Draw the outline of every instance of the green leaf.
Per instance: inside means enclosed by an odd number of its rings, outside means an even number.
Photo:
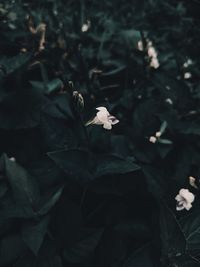
[[[97,155],[96,157],[97,159],[95,175],[95,177],[100,177],[105,175],[114,174],[123,174],[132,172],[140,169],[140,167],[136,164],[129,160],[126,160],[117,156],[111,155],[102,155],[104,156]]]
[[[36,181],[34,181],[34,178],[29,175],[23,167],[22,167],[17,163],[12,161],[8,158],[6,154],[3,155],[5,162],[5,174],[8,180],[12,190],[13,196],[16,202],[25,208],[33,210],[32,209],[32,208],[36,203],[39,199],[39,190],[37,186]]]
[[[156,266],[152,259],[153,258],[151,254],[151,245],[148,244],[144,246],[133,252],[129,258],[127,259],[123,265],[123,267],[152,267]]]
[[[0,266],[7,266],[12,263],[24,253],[26,249],[25,245],[19,234],[11,234],[1,238],[0,245]]]
[[[41,221],[36,223],[32,222],[28,222],[23,225],[22,224],[21,232],[22,238],[27,245],[33,253],[37,256],[39,250],[42,244],[44,238],[47,231],[47,227],[49,222],[49,217],[47,216],[48,217],[44,217]]]
[[[63,82],[59,79],[58,78],[51,80],[47,85],[47,90],[44,92],[47,94],[53,93],[60,90],[63,86]]]
[[[63,83],[60,79],[56,78],[57,79],[54,79],[45,84],[44,82],[36,81],[30,81],[30,83],[32,86],[34,88],[42,92],[47,95],[55,92],[60,90],[62,88],[63,84]]]
[[[91,232],[91,233],[80,241],[75,244],[75,245],[65,249],[64,253],[64,257],[67,261],[75,263],[84,262],[94,251],[100,240],[104,230],[100,228]]]
[[[159,131],[160,131],[162,135],[165,131],[167,126],[167,122],[165,121],[164,121],[161,126]]]
[[[53,152],[48,153],[48,155],[56,164],[58,166],[74,179],[80,181],[85,182],[93,179],[92,175],[90,171],[90,164],[94,164],[94,157],[92,161],[92,155],[90,155],[87,151],[76,149],[78,150],[65,150]]]
[[[181,256],[179,255],[184,254],[186,246],[186,242],[185,237],[180,225],[172,211],[167,207],[165,203],[163,203],[160,207],[160,224],[161,232],[162,250],[162,254],[164,258],[171,259],[171,258]]]
[[[63,186],[61,187],[42,198],[41,199],[39,205],[38,203],[39,208],[37,212],[38,215],[44,215],[49,212],[50,209],[54,206],[61,196],[63,191],[64,186],[63,188]]]
[[[31,84],[33,88],[37,89],[43,92],[45,89],[44,83],[39,81],[30,81],[30,85]]]
[[[139,169],[139,166],[135,164],[129,160],[124,159],[114,155],[100,155],[77,149],[78,150],[65,150],[56,152],[52,152],[48,153],[49,157],[54,160],[57,165],[67,173],[71,175],[73,178],[77,179],[82,182],[86,182],[105,175],[114,174],[123,174],[135,171]]]
[[[1,198],[5,195],[8,190],[8,188],[4,180],[3,183],[1,180],[0,185],[0,198]]]
[[[173,142],[172,141],[167,139],[160,138],[159,137],[158,142],[162,144],[169,145],[173,144]]]
[[[133,48],[137,48],[138,41],[142,40],[141,39],[141,36],[140,31],[133,29],[130,29],[126,30],[122,30],[120,33],[120,34],[126,41],[129,46]]]
[[[193,212],[182,218],[180,222],[184,233],[186,238],[187,245],[187,249],[190,250],[200,250],[200,214],[199,210],[195,212]]]
[[[21,67],[28,63],[31,57],[31,53],[29,53],[23,54],[21,53],[15,56],[10,58],[6,57],[2,58],[0,61],[0,65],[4,66],[5,70],[6,70],[6,74],[10,74]]]

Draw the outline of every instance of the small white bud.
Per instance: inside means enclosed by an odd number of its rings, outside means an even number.
[[[196,178],[195,178],[191,176],[189,176],[189,184],[196,189],[198,189],[198,188],[195,182],[196,182]]]
[[[143,43],[141,40],[139,41],[138,42],[138,49],[139,51],[143,51],[144,50]]]
[[[152,58],[151,63],[150,61],[150,66],[155,69],[156,69],[160,66],[159,62],[157,58]]]
[[[192,74],[190,72],[186,72],[185,74],[184,72],[184,79],[188,79],[192,77]]]
[[[155,135],[157,138],[161,137],[162,133],[159,131],[158,132],[157,131]]]
[[[164,101],[167,103],[171,105],[173,105],[173,101],[169,98],[168,98]]]
[[[155,136],[151,136],[149,139],[150,142],[152,143],[156,143],[157,139]]]
[[[13,157],[12,157],[8,159],[11,160],[9,161],[16,162],[16,159]]]

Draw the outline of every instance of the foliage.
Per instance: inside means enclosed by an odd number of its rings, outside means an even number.
[[[200,88],[199,84],[200,72],[199,47],[200,39],[199,0],[175,1],[169,0],[111,1],[82,0],[78,1],[50,0],[37,1],[3,0],[0,5],[0,210],[0,267],[20,266],[41,267],[47,266],[64,267],[105,267],[170,266],[193,267],[200,265],[200,246],[199,235],[200,223],[198,191],[189,184],[188,176],[200,177],[200,116]],[[104,106],[120,121],[109,131],[98,125],[84,125],[95,116],[95,107]],[[177,212],[175,198],[180,188],[187,188],[196,195],[192,210]],[[148,52],[152,42],[153,51],[159,62],[159,67],[153,67]]]

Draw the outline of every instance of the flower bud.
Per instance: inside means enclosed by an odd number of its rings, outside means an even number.
[[[73,97],[76,103],[78,108],[81,110],[84,108],[84,99],[82,95],[77,91],[74,91],[73,93]]]

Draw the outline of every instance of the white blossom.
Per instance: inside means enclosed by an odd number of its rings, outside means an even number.
[[[151,45],[148,49],[148,56],[152,58],[157,58],[157,53],[154,47],[152,46]]]
[[[187,60],[183,65],[184,68],[186,68],[193,64],[192,60],[191,59],[187,59]]]
[[[157,69],[160,65],[158,59],[158,55],[156,49],[154,47],[152,42],[150,41],[148,41],[147,46],[147,53],[150,59],[150,67],[153,67],[151,68]]]
[[[177,202],[176,209],[177,211],[184,210],[182,209],[190,210],[192,208],[192,204],[195,198],[194,194],[192,193],[187,189],[180,189],[179,193],[175,198]]]
[[[164,101],[167,103],[171,105],[173,105],[173,103],[172,99],[168,98]]]
[[[162,133],[159,131],[157,131],[155,135],[157,138],[161,137]]]
[[[188,79],[192,77],[192,74],[190,72],[186,72],[185,74],[184,72],[184,79]]]
[[[155,136],[151,136],[149,139],[150,142],[152,143],[156,143],[157,139]]]
[[[155,69],[157,69],[160,65],[158,60],[156,56],[155,58],[152,58],[150,64],[150,66],[154,68]]]
[[[81,30],[83,32],[87,32],[89,29],[91,24],[89,20],[87,22],[82,25]]]
[[[143,51],[144,50],[143,43],[141,40],[139,41],[138,42],[138,49],[139,51]]]
[[[113,129],[112,128],[112,125],[119,123],[119,120],[108,112],[108,110],[104,107],[100,107],[96,108],[98,111],[96,115],[93,120],[89,121],[86,125],[87,126],[91,124],[103,125],[103,128],[109,130]]]
[[[196,189],[198,189],[198,186],[196,184],[196,178],[195,178],[191,176],[189,176],[189,184]]]

